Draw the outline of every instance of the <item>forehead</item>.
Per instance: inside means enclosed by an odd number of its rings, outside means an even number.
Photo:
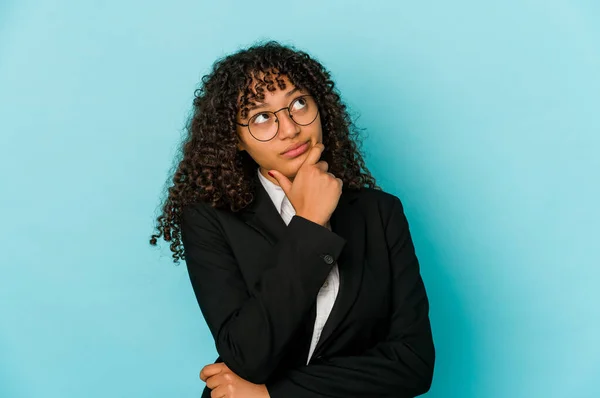
[[[295,89],[296,87],[285,74],[279,74],[275,71],[261,72],[252,74],[250,83],[238,94],[238,113],[243,118],[247,116],[249,111],[262,104],[269,102],[269,98],[282,92],[289,92]]]
[[[257,76],[253,76],[251,82],[245,91],[240,93],[240,96],[245,96],[249,102],[261,102],[267,98],[268,98],[269,94],[274,94],[280,91],[289,91],[295,87],[286,75],[280,75],[272,73],[266,73],[262,72]]]

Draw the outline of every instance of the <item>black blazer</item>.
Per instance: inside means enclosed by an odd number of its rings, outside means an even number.
[[[402,205],[396,196],[375,189],[344,190],[330,220],[331,230],[299,216],[294,216],[287,227],[263,186],[256,177],[255,198],[251,205],[237,213],[216,209],[202,203],[185,208],[182,214],[181,234],[186,262],[192,286],[203,315],[214,338],[219,356],[216,362],[223,362],[240,377],[257,384],[265,384],[272,398],[377,397],[415,397],[429,390],[432,378],[435,356],[428,313],[429,305]],[[340,290],[310,363],[306,365],[316,312],[316,296],[336,260],[340,275]],[[206,387],[202,397],[210,397],[210,390]]]

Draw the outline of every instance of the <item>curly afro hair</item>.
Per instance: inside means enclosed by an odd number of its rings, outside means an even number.
[[[200,87],[195,92],[193,103],[193,112],[186,126],[187,134],[181,146],[180,160],[169,179],[167,194],[162,207],[162,213],[157,219],[156,234],[151,235],[150,244],[155,246],[159,237],[169,242],[174,262],[185,259],[181,241],[180,226],[182,212],[185,207],[198,202],[205,202],[216,208],[236,212],[246,207],[253,201],[256,184],[255,176],[258,165],[245,151],[240,151],[237,146],[239,138],[236,128],[236,116],[247,117],[249,106],[264,99],[265,90],[272,91],[286,87],[282,77],[286,77],[291,84],[312,94],[318,105],[322,123],[324,151],[321,158],[329,163],[329,171],[342,180],[344,190],[357,190],[365,187],[379,189],[374,178],[368,170],[360,153],[358,133],[336,89],[328,71],[317,61],[307,53],[274,41],[257,44],[215,61],[210,73],[202,77]]]

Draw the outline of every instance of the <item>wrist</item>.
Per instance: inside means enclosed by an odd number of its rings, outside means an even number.
[[[299,213],[295,214],[306,219],[312,222],[320,225],[324,227],[328,224],[329,220],[323,220],[323,219],[310,214],[304,213]]]
[[[261,394],[263,398],[270,398],[270,395],[267,388],[265,384],[262,384],[261,386],[262,390],[262,394]]]

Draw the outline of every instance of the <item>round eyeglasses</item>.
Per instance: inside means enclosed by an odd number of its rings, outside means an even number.
[[[250,133],[257,141],[268,141],[274,138],[278,133],[279,126],[277,113],[283,110],[287,109],[290,117],[297,125],[304,126],[309,125],[316,120],[318,113],[318,109],[315,99],[310,95],[303,95],[293,100],[288,107],[285,107],[273,112],[269,111],[260,112],[252,116],[246,124],[236,122],[239,126],[248,127]]]

